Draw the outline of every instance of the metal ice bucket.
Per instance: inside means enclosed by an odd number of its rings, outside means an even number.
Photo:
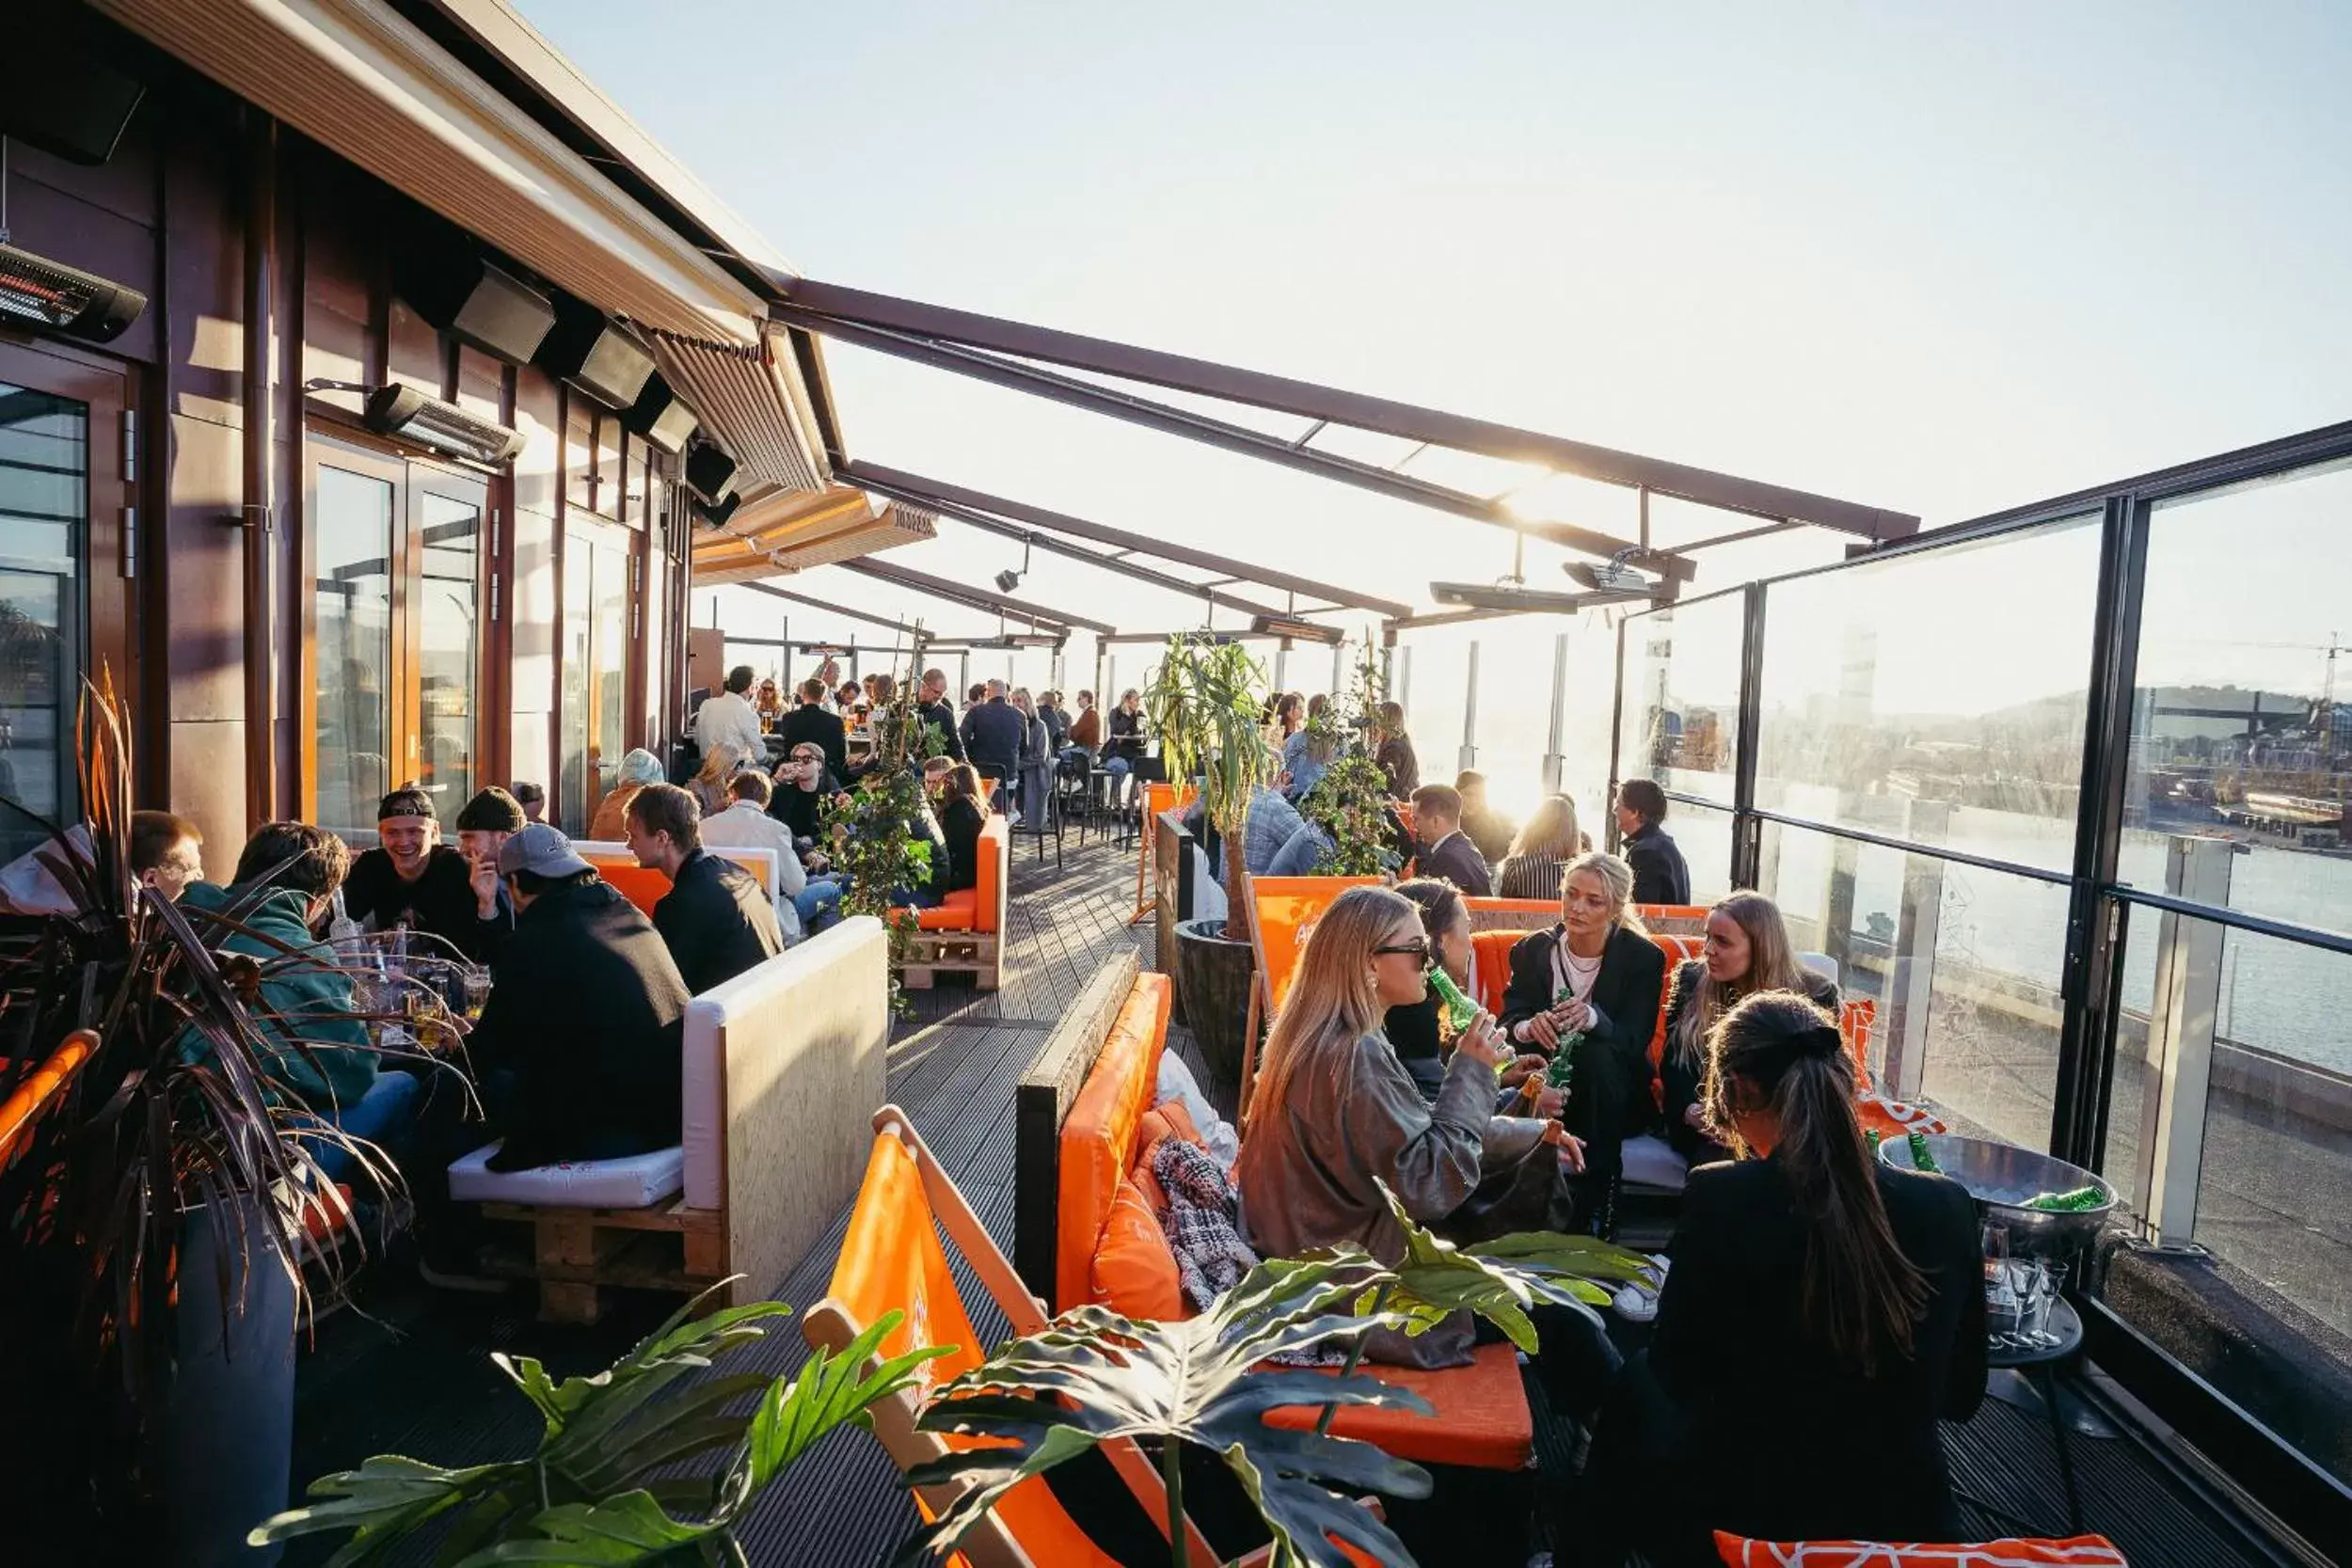
[[[2118,1200],[2114,1187],[2096,1175],[2060,1160],[2009,1144],[1952,1134],[1926,1134],[1924,1141],[1942,1172],[1967,1188],[1984,1218],[2007,1227],[2010,1255],[2051,1259],[2066,1258],[2094,1243]],[[2022,1207],[2026,1200],[2042,1193],[2062,1193],[2087,1186],[2098,1186],[2106,1200],[2095,1208],[2073,1212],[2047,1212]],[[1884,1139],[1879,1151],[1883,1162],[1897,1168],[1912,1169],[1912,1153],[1907,1137]]]

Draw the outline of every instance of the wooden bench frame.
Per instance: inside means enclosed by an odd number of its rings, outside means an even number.
[[[496,1265],[496,1272],[538,1281],[542,1322],[594,1323],[602,1311],[601,1291],[617,1287],[695,1293],[738,1274],[733,1301],[760,1297],[814,1244],[856,1186],[866,1141],[848,1132],[826,1134],[844,1106],[870,1104],[884,1093],[889,1026],[885,987],[887,938],[878,920],[849,920],[760,965],[815,967],[786,994],[796,997],[803,983],[821,989],[804,1004],[774,998],[770,1006],[791,1007],[793,1023],[780,1030],[771,1016],[724,1020],[715,1043],[719,1118],[712,1132],[721,1191],[718,1207],[696,1207],[684,1193],[638,1209],[484,1201],[485,1218],[530,1227],[530,1258]],[[812,1128],[839,1146],[828,1149],[807,1135]]]
[[[1009,818],[992,813],[980,842],[995,846],[996,857],[993,928],[985,930],[940,928],[924,929],[908,923],[894,967],[900,984],[909,990],[932,990],[941,974],[969,974],[979,991],[994,991],[1001,988],[1009,902],[1009,879],[1011,869]],[[892,919],[915,916],[919,911],[894,910]]]

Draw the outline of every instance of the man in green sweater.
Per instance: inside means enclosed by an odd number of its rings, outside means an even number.
[[[381,1143],[397,1137],[413,1119],[420,1081],[405,1072],[379,1072],[379,1054],[359,1014],[350,975],[337,965],[334,950],[317,938],[352,861],[347,847],[337,835],[307,823],[275,822],[260,828],[243,850],[230,888],[199,881],[186,887],[180,903],[200,938],[216,950],[253,958],[260,967],[255,1022],[263,1045],[263,1067],[277,1099],[296,1102],[353,1136]],[[213,1050],[211,1041],[192,1030],[182,1040],[184,1059],[198,1062]],[[333,1176],[343,1174],[338,1149],[313,1150]]]

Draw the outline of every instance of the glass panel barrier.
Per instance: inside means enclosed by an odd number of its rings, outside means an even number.
[[[0,424],[0,791],[46,820],[64,824],[79,816],[72,734],[79,695],[75,679],[84,659],[82,533],[87,509],[88,409],[82,404],[0,382],[0,399],[11,411]],[[41,844],[46,835],[20,818],[0,823],[0,856],[10,859]]]
[[[1756,804],[1760,808],[2058,871],[2071,868],[2098,581],[2099,519],[2095,514],[2020,533],[1772,584],[1765,608]]]
[[[1734,815],[1729,811],[1677,800],[1670,802],[1667,817],[1661,825],[1684,856],[1692,903],[1707,905],[1730,892]],[[1588,816],[1580,810],[1580,825],[1594,834],[1596,846],[1601,845],[1605,816]]]
[[[1468,685],[1470,645],[1486,631],[1485,624],[1409,631],[1400,642],[1391,679],[1391,693],[1406,706],[1406,725],[1419,767],[1419,783],[1452,783],[1458,770]],[[1409,649],[1409,671],[1405,659]]]
[[[2352,467],[2303,469],[2265,483],[2185,498],[2152,507],[2126,813],[2125,880],[2157,886],[2165,832],[2222,833],[2247,847],[2231,877],[2231,907],[2286,922],[2352,932],[2352,824],[2346,821],[2347,783],[2352,775],[2352,662],[2342,658],[2352,622],[2352,558],[2343,545],[2352,522]]]
[[[317,818],[320,825],[362,843],[372,843],[376,802],[389,787],[390,714],[385,692],[391,676],[391,556],[396,486],[387,480],[322,464],[317,467],[315,516],[309,520],[315,565]]]
[[[1767,821],[1762,833],[1760,884],[1782,910],[1796,949],[1827,958],[1846,996],[1876,1003],[1869,1064],[1883,1094],[1930,1103],[1958,1131],[2041,1149],[2048,1148],[2062,1020],[2060,994],[2068,895],[2063,886]]]
[[[1627,622],[1619,778],[1651,778],[1666,788],[1731,805],[1735,796],[1745,597],[1735,593],[1636,616]]]
[[[2352,957],[2140,906],[2132,910],[2104,1173],[2129,1206],[2125,1227],[2158,1250],[2128,1249],[2110,1258],[2104,1287],[2107,1302],[2339,1478],[2352,1481],[2352,1456],[2334,1393],[2352,1376],[2352,1048],[2340,1029],[2312,1027],[2314,1020],[2340,1019],[2352,997]],[[2181,838],[2167,855],[2171,879],[2211,894],[2250,863],[2220,839]],[[2213,1357],[2208,1320],[2217,1316],[2226,1340],[2261,1347]]]

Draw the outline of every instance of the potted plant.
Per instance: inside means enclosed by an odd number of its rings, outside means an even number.
[[[1311,723],[1311,744],[1330,758],[1327,770],[1300,802],[1300,815],[1321,832],[1328,845],[1315,864],[1316,875],[1356,877],[1391,875],[1403,864],[1392,840],[1388,779],[1373,758],[1369,746],[1384,690],[1376,664],[1369,657],[1359,665],[1346,713],[1336,701]]]
[[[8,1345],[0,1408],[54,1412],[55,1418],[11,1419],[8,1473],[42,1503],[16,1513],[26,1560],[221,1560],[239,1547],[251,1518],[283,1504],[290,1461],[294,1333],[308,1269],[332,1287],[347,1252],[312,1239],[315,1212],[349,1216],[316,1158],[332,1150],[391,1193],[398,1181],[369,1148],[315,1120],[293,1136],[297,1117],[270,1083],[285,1053],[309,1052],[299,1022],[276,1015],[261,990],[274,973],[321,964],[316,954],[285,948],[265,958],[215,953],[207,940],[239,932],[283,948],[240,924],[261,894],[193,917],[130,874],[130,748],[111,689],[86,685],[75,732],[85,824],[66,833],[51,824],[38,860],[9,866],[10,909],[0,947],[0,1341]],[[54,1528],[68,1533],[72,1547],[47,1555],[24,1535]]]
[[[888,931],[892,958],[891,1003],[895,1012],[910,1008],[897,977],[915,927],[914,917],[893,909],[892,894],[920,886],[931,879],[933,841],[919,833],[929,813],[918,766],[933,746],[944,748],[945,736],[919,720],[916,697],[927,641],[918,623],[907,674],[895,682],[890,705],[872,717],[874,750],[867,771],[855,786],[826,805],[822,819],[827,831],[826,849],[833,867],[848,877],[841,906],[842,916],[873,915]]]
[[[1266,675],[1242,644],[1178,635],[1171,638],[1145,692],[1145,707],[1171,778],[1197,780],[1204,816],[1223,846],[1221,879],[1229,911],[1224,918],[1178,923],[1174,973],[1185,1018],[1213,1070],[1229,1083],[1239,1079],[1254,965],[1244,852],[1252,796],[1273,777],[1273,764],[1261,729]]]

